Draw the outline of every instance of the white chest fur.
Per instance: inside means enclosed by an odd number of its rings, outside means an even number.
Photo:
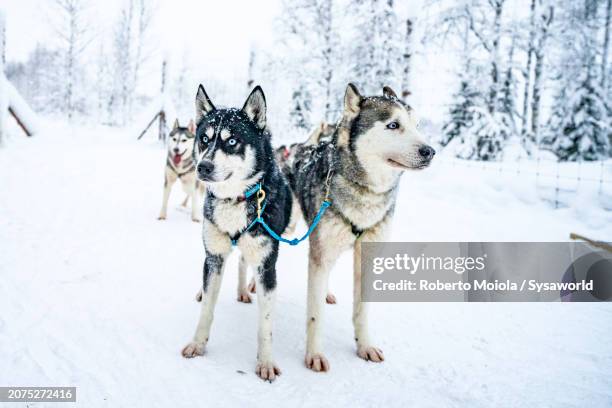
[[[213,214],[213,219],[216,226],[222,231],[232,235],[242,231],[247,227],[247,219],[246,202],[242,202],[238,203],[234,202],[227,202],[219,199],[214,205]]]

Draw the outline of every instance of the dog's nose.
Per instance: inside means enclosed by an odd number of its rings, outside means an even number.
[[[178,148],[174,148],[173,151],[176,155],[179,151],[179,149]]]
[[[421,157],[427,160],[431,160],[435,154],[435,150],[431,147],[427,145],[422,145],[418,150],[419,153]]]
[[[210,161],[201,161],[197,166],[197,171],[200,177],[207,177],[211,175],[214,169],[214,164]]]

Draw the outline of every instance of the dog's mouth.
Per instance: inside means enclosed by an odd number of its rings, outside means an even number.
[[[391,158],[387,158],[387,163],[389,164],[393,167],[398,168],[404,170],[420,170],[425,168],[428,167],[431,162],[430,160],[416,164],[408,165],[397,160]]]
[[[175,153],[172,157],[173,164],[177,165],[180,164],[181,160],[182,160],[182,156],[184,155],[186,151],[185,151],[181,153]]]

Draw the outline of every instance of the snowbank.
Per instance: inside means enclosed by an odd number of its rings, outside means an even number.
[[[281,247],[278,264],[278,300],[274,320],[274,354],[284,374],[273,384],[264,383],[255,376],[257,307],[236,302],[237,262],[236,252],[228,259],[207,353],[202,357],[186,361],[179,352],[193,334],[200,307],[193,299],[202,278],[203,251],[200,228],[179,205],[184,196],[178,186],[172,193],[167,221],[155,220],[161,204],[165,151],[156,143],[141,143],[114,128],[76,129],[48,126],[33,143],[0,152],[0,385],[77,386],[77,407],[120,407],[267,406],[340,407],[344,406],[522,408],[543,406],[609,408],[612,394],[609,384],[612,358],[610,307],[602,304],[370,304],[370,327],[375,344],[385,350],[384,364],[367,363],[355,356],[351,319],[352,299],[352,255],[341,255],[331,274],[330,286],[339,304],[325,306],[323,343],[332,367],[328,374],[316,374],[304,367],[306,304],[307,246]],[[402,180],[390,241],[451,241],[455,240],[564,241],[572,230],[602,241],[612,236],[612,216],[593,204],[579,211],[572,208],[557,210],[538,199],[527,201],[526,185],[534,186],[525,173],[507,175],[458,164],[453,168],[441,162],[426,171],[406,173]],[[513,187],[503,180],[517,180]]]

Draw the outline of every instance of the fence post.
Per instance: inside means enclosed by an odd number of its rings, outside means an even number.
[[[600,169],[599,187],[598,191],[598,195],[601,201],[603,194],[603,189],[604,169],[604,160],[601,160],[600,163],[601,171]]]
[[[558,209],[559,207],[559,185],[560,175],[559,162],[557,159],[556,165],[557,163],[556,172],[556,179],[555,198],[555,209]]]

